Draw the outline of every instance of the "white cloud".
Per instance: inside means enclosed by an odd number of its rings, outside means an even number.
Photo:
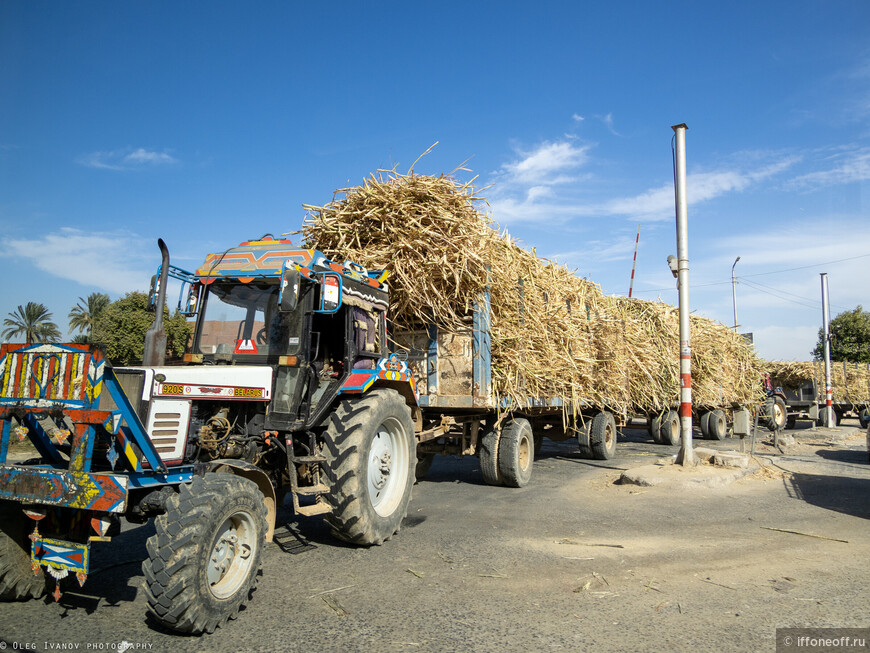
[[[144,148],[94,152],[80,157],[76,162],[86,167],[122,171],[177,164],[179,161],[166,152],[149,151]]]
[[[578,146],[565,140],[561,142],[545,142],[530,152],[519,152],[523,156],[519,160],[504,164],[501,169],[500,175],[512,184],[554,185],[566,183],[575,180],[569,175],[565,175],[566,171],[574,170],[587,162],[589,146]]]
[[[49,234],[37,239],[5,239],[2,243],[2,256],[13,257],[20,261],[27,261],[41,270],[60,278],[67,279],[112,293],[120,294],[135,290],[146,290],[151,277],[154,258],[153,253],[143,254],[141,239],[131,234],[87,233],[76,229],[64,227],[57,233]],[[123,251],[123,255],[113,255]]]
[[[494,219],[501,224],[550,220],[561,221],[572,218],[624,216],[634,221],[657,221],[674,219],[674,187],[672,182],[645,191],[637,195],[596,202],[579,202],[575,193],[569,191],[560,196],[558,188],[567,184],[593,180],[591,173],[580,174],[579,169],[590,162],[589,153],[591,146],[579,146],[569,142],[546,142],[520,160],[504,165],[496,176],[496,183],[489,197]],[[741,192],[788,169],[801,160],[799,156],[785,155],[770,163],[747,169],[735,168],[689,174],[687,178],[687,194],[690,207],[732,193]]]
[[[821,170],[799,176],[793,179],[789,185],[795,188],[808,190],[863,181],[870,179],[870,147],[835,155],[832,160],[835,165],[825,170]]]
[[[585,120],[586,119],[582,116],[576,113],[572,114],[572,119],[576,122],[581,122]]]

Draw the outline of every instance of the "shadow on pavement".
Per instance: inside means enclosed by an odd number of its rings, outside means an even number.
[[[783,480],[787,491],[791,497],[822,508],[870,520],[870,503],[866,500],[870,491],[870,478],[859,478],[844,476],[823,475],[800,473],[794,473],[791,477]]]

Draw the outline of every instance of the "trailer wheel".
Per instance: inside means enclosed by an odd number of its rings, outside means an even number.
[[[725,438],[727,434],[727,420],[724,411],[717,409],[705,414],[702,418],[702,427],[705,417],[707,422],[705,437],[712,440],[721,440]]]
[[[764,405],[767,428],[772,431],[781,430],[786,427],[787,419],[787,409],[785,403],[781,397],[776,396],[767,398]]]
[[[498,464],[499,474],[504,485],[517,488],[525,486],[531,478],[534,458],[534,436],[529,421],[523,418],[517,418],[512,420],[503,428],[498,445]]]
[[[796,416],[792,415],[788,415],[786,421],[786,429],[791,430],[795,428],[796,424]]]
[[[615,421],[613,416],[610,412],[602,411],[595,415],[592,422],[590,430],[590,445],[593,458],[599,460],[605,460],[613,458],[616,450],[617,432]]]
[[[662,420],[660,431],[660,443],[665,445],[674,446],[680,444],[681,436],[681,426],[679,414],[674,410],[670,410],[665,415]]]
[[[661,437],[662,414],[657,414],[648,416],[648,430],[655,444],[662,444]]]
[[[258,581],[267,528],[264,497],[253,481],[228,473],[209,473],[204,476],[195,476],[190,484],[185,484],[166,501],[166,512],[155,520],[156,533],[147,540],[148,559],[142,565],[148,609],[156,620],[166,627],[179,632],[193,634],[211,633],[237,615],[240,609],[249,601]]]
[[[870,408],[863,408],[859,413],[859,422],[862,429],[867,429],[870,424]]]
[[[488,426],[480,440],[479,449],[479,458],[481,470],[485,483],[496,486],[504,484],[499,471],[499,450],[500,432],[496,429]]]
[[[362,546],[380,545],[398,531],[406,515],[411,496],[417,462],[416,445],[410,408],[395,389],[379,388],[356,400],[342,400],[330,418],[326,432],[324,454],[328,461],[327,470],[331,483],[331,492],[326,496],[334,511],[326,517],[335,537]]]
[[[35,576],[31,567],[30,549],[31,543],[28,537],[30,521],[22,511],[20,505],[14,502],[0,501],[0,600],[7,601],[38,598],[46,593],[46,578],[41,567]]]

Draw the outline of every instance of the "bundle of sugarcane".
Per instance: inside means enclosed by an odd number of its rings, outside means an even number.
[[[866,405],[870,399],[870,367],[865,363],[831,362],[831,385],[834,402],[858,405]],[[815,382],[820,400],[824,400],[824,364],[820,361],[764,361],[764,369],[770,373],[771,382],[774,387],[780,387],[787,390],[795,390],[806,383]]]
[[[316,247],[335,260],[352,260],[371,269],[388,269],[391,297],[390,318],[396,330],[414,330],[431,323],[447,331],[468,328],[472,308],[486,290],[490,293],[493,393],[523,405],[529,399],[559,396],[575,407],[586,402],[623,412],[651,413],[676,404],[679,394],[679,331],[676,310],[665,304],[604,296],[597,285],[518,246],[506,233],[501,233],[482,209],[485,202],[471,185],[446,176],[401,175],[393,171],[379,171],[360,186],[337,190],[332,202],[324,206],[304,205],[308,213],[301,230],[307,246]],[[760,372],[751,346],[725,326],[693,317],[696,342],[694,353],[696,398],[711,406],[752,401],[758,396]]]

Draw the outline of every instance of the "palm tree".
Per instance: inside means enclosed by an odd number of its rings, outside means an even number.
[[[91,336],[94,324],[99,315],[105,307],[109,305],[110,299],[107,294],[94,292],[90,294],[86,300],[79,296],[79,303],[71,309],[68,315],[70,331],[78,330],[81,333],[87,332],[88,339]]]
[[[61,335],[57,326],[52,320],[52,315],[48,310],[46,306],[40,303],[29,302],[23,307],[19,305],[16,311],[8,313],[9,317],[4,320],[3,324],[5,328],[2,334],[3,338],[7,340],[24,335],[26,345],[36,342],[59,342]]]

